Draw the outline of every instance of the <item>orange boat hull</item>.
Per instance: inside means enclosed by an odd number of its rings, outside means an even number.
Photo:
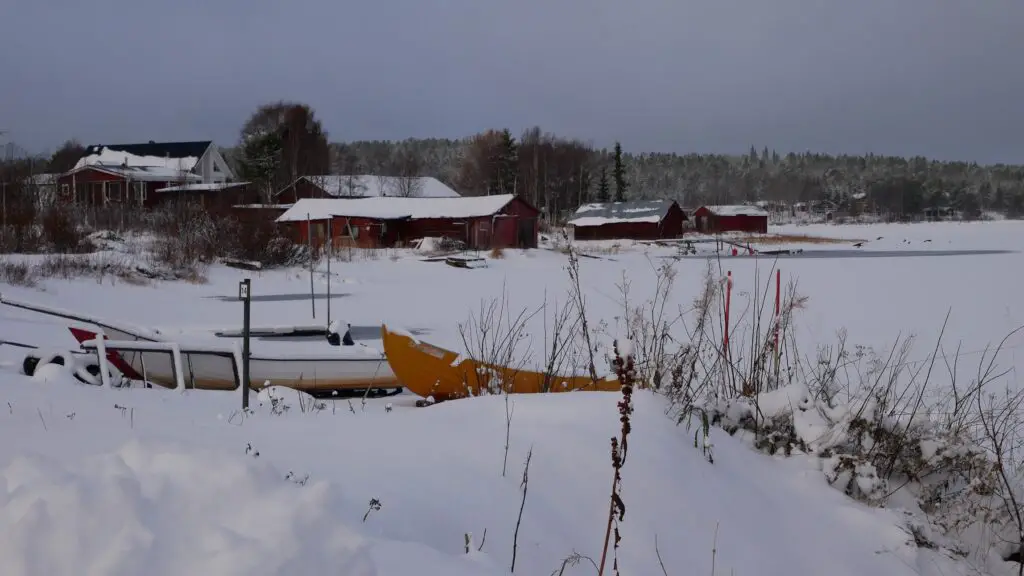
[[[515,394],[533,393],[582,391],[586,390],[616,392],[622,389],[616,379],[599,379],[596,384],[587,376],[573,376],[551,375],[540,372],[514,369],[475,361],[450,351],[418,340],[406,335],[389,331],[386,326],[382,326],[382,337],[385,354],[394,374],[405,388],[422,397],[432,397],[437,401],[504,392]]]

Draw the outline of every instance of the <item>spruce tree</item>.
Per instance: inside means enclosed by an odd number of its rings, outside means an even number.
[[[614,155],[613,177],[615,184],[615,201],[620,202],[625,201],[626,192],[628,185],[625,179],[624,167],[622,157],[622,151],[620,142],[615,142]]]
[[[610,187],[606,167],[602,166],[600,172],[597,190],[597,201],[603,203],[608,202],[610,197]]]
[[[504,129],[500,134],[500,140],[493,146],[490,161],[492,168],[491,179],[488,185],[488,195],[509,194],[516,194],[516,178],[518,174],[518,145],[508,129]]]

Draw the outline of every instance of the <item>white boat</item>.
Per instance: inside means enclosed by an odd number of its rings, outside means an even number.
[[[241,385],[241,348],[239,335],[227,331],[211,331],[209,340],[182,335],[173,336],[153,330],[75,313],[70,311],[0,297],[1,304],[100,327],[95,331],[72,326],[67,327],[82,347],[96,352],[128,379],[171,388],[182,385],[186,388],[218,390],[235,390]],[[265,386],[284,386],[319,395],[339,392],[401,389],[401,385],[392,371],[383,351],[359,344],[352,346],[327,346],[324,353],[283,353],[249,352],[249,380],[251,389],[259,389]],[[251,337],[263,334],[308,336],[314,327],[276,327],[251,330]],[[219,343],[218,338],[232,341]]]

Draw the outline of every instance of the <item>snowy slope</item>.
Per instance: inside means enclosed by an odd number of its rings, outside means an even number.
[[[146,574],[500,574],[510,567],[524,457],[533,448],[527,496],[519,535],[516,574],[549,574],[573,551],[597,558],[603,534],[611,475],[607,441],[617,430],[616,394],[589,393],[515,398],[507,477],[502,477],[506,406],[500,397],[478,398],[418,409],[398,403],[389,413],[382,402],[329,405],[319,413],[303,413],[295,400],[285,415],[274,415],[266,405],[244,420],[235,413],[238,396],[218,393],[181,394],[152,390],[112,391],[5,376],[0,435],[18,440],[0,445],[0,562],[4,575]],[[619,558],[622,574],[660,574],[654,538],[669,573],[710,574],[713,560],[718,574],[864,575],[958,574],[961,567],[931,551],[913,549],[896,513],[859,506],[825,484],[820,473],[755,453],[724,434],[715,433],[715,464],[709,464],[692,446],[692,437],[664,416],[662,399],[638,392],[629,457],[623,471],[623,497],[626,507]],[[472,532],[480,553],[464,554],[464,533]],[[382,504],[361,521],[373,497]],[[566,573],[592,573],[583,566]]]
[[[524,458],[533,446],[529,489],[519,536],[516,574],[550,574],[572,552],[598,557],[606,520],[611,476],[609,439],[618,429],[614,394],[515,397],[507,475],[501,475],[505,440],[505,405],[501,398],[478,398],[414,410],[410,395],[362,404],[337,401],[315,414],[304,414],[297,400],[283,417],[264,407],[242,421],[236,394],[96,389],[60,381],[38,382],[14,374],[23,350],[0,345],[0,407],[0,435],[16,440],[0,446],[0,574],[354,574],[500,574],[509,572]],[[729,574],[972,574],[983,567],[999,575],[1008,565],[975,566],[912,546],[902,512],[867,508],[827,485],[817,461],[767,457],[713,428],[715,463],[710,465],[693,446],[694,434],[668,419],[662,399],[637,392],[629,459],[623,471],[622,574],[662,574],[654,541],[670,573]],[[835,344],[837,331],[846,329],[849,343],[885,351],[899,335],[916,331],[923,338],[910,359],[925,357],[949,307],[946,353],[962,343],[959,368],[969,379],[983,348],[1024,322],[1019,296],[1024,261],[1020,254],[967,257],[784,261],[783,281],[795,280],[810,300],[794,319],[802,352],[812,357],[817,346]],[[533,342],[541,342],[555,306],[568,300],[565,255],[552,250],[508,251],[485,268],[463,271],[401,251],[374,257],[361,253],[332,265],[333,316],[360,326],[378,323],[417,329],[424,340],[463,351],[458,326],[486,300],[508,294],[509,310],[541,310],[526,326]],[[253,273],[213,266],[205,284],[155,282],[141,287],[108,279],[50,280],[35,288],[0,286],[4,295],[156,328],[238,327],[242,306],[232,299],[243,276],[253,279],[253,324],[266,325],[327,323],[322,297],[311,314],[308,270],[293,269]],[[655,271],[675,250],[622,242],[620,250],[597,250],[580,264],[589,320],[604,345],[621,331],[622,298],[618,284],[628,277],[633,306],[653,296]],[[1024,246],[1024,225],[1004,224],[795,228],[793,234],[823,234],[980,249]],[[733,272],[737,342],[774,264],[771,259],[727,258],[712,263],[718,273]],[[0,306],[0,338],[63,347],[75,345],[62,321]],[[688,309],[699,292],[706,261],[676,261],[677,279],[667,307]],[[1024,364],[1020,334],[1008,342],[1000,366],[1013,387]],[[322,347],[256,340],[254,350]],[[482,553],[464,554],[465,532],[479,545],[487,529]],[[315,277],[316,292],[323,295],[327,276],[321,268]],[[564,574],[594,574],[586,562]],[[371,498],[383,504],[363,521]],[[534,344],[532,362],[543,351]]]

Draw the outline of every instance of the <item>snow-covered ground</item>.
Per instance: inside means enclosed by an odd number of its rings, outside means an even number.
[[[0,432],[7,441],[0,451],[0,574],[27,574],[502,574],[510,569],[524,458],[534,448],[516,555],[516,574],[550,574],[573,552],[598,558],[607,517],[611,473],[608,439],[618,431],[617,394],[588,393],[514,398],[507,476],[501,476],[507,412],[502,398],[467,399],[417,410],[410,396],[368,402],[331,401],[314,413],[303,413],[297,399],[285,415],[272,415],[267,405],[243,420],[235,393],[104,390],[70,384],[51,369],[32,380],[15,373],[23,351],[0,345],[0,357],[11,369],[0,374]],[[622,491],[626,507],[619,555],[622,574],[662,574],[654,539],[668,573],[747,574],[969,574],[980,560],[951,560],[945,553],[914,547],[897,511],[867,508],[829,486],[812,460],[765,457],[713,428],[714,464],[693,447],[694,434],[665,417],[665,399],[638,391]],[[774,265],[810,299],[794,318],[795,335],[809,358],[845,330],[848,343],[883,350],[908,332],[921,335],[913,360],[928,355],[947,312],[946,351],[960,345],[964,373],[974,371],[981,351],[1024,322],[1018,289],[1024,279],[1024,254],[925,258],[781,259],[724,256],[710,262],[717,277],[731,271],[735,283],[731,313],[738,330],[751,319],[754,294],[764,299]],[[458,325],[480,310],[481,302],[507,294],[509,310],[540,311],[527,322],[532,360],[539,363],[555,308],[569,300],[565,253],[509,250],[478,269],[459,269],[403,251],[372,259],[360,253],[331,265],[332,316],[359,326],[386,324],[415,330],[427,341],[463,352]],[[326,300],[317,298],[313,317],[308,269],[247,272],[215,265],[203,284],[156,282],[138,285],[111,280],[49,280],[34,288],[0,286],[5,296],[156,328],[239,327],[243,307],[234,299],[239,279],[253,279],[253,325],[326,323]],[[708,260],[672,259],[675,248],[622,243],[590,246],[580,265],[588,315],[604,346],[621,331],[624,279],[632,306],[653,296],[657,268],[669,262],[678,271],[668,307],[689,309],[700,291]],[[843,226],[795,226],[771,232],[871,241],[854,250],[1003,249],[1024,246],[1024,223]],[[75,345],[63,321],[0,306],[0,339],[69,348]],[[1000,361],[1010,386],[1024,367],[1024,335],[1008,341]],[[320,269],[313,288],[322,297],[328,280]],[[587,560],[564,574],[594,574]],[[473,553],[464,554],[466,532],[473,533]],[[253,348],[282,346],[258,339]],[[381,502],[363,521],[371,499]]]

